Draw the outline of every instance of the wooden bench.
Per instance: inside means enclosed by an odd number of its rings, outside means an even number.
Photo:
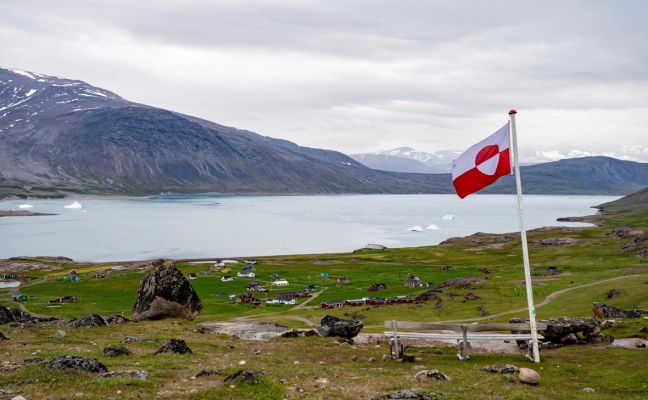
[[[493,323],[481,324],[475,323],[469,324],[430,323],[418,322],[394,321],[385,321],[385,327],[392,330],[384,332],[385,336],[390,337],[391,358],[398,359],[403,358],[403,347],[400,338],[409,338],[439,340],[457,340],[459,347],[457,357],[461,360],[468,360],[467,350],[471,347],[470,340],[484,340],[503,341],[507,340],[524,341],[528,344],[528,357],[533,361],[530,328],[528,323]],[[546,323],[537,322],[537,330],[546,330]],[[419,331],[413,332],[403,332],[402,329]],[[498,333],[498,331],[509,331],[509,333]],[[543,338],[539,334],[538,339]]]

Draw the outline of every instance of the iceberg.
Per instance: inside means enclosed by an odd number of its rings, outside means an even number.
[[[33,208],[34,206],[30,204],[22,204],[18,205],[18,208],[21,209],[26,209]]]
[[[450,214],[449,214],[442,216],[442,219],[447,221],[452,220],[454,220],[454,215]]]
[[[416,232],[422,232],[423,229],[422,228],[420,225],[416,225],[418,226],[414,226],[410,228],[409,227],[409,231]]]
[[[426,229],[429,230],[438,230],[442,229],[438,226],[434,224],[429,224],[431,225],[428,225]]]
[[[64,208],[71,209],[81,209],[83,208],[82,204],[76,201],[74,201],[74,202],[68,205],[64,206]]]

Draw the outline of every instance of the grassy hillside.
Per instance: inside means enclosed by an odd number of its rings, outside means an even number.
[[[514,316],[524,317],[526,304],[519,241],[510,235],[480,235],[454,240],[448,245],[354,253],[258,258],[256,281],[266,283],[275,272],[292,282],[289,288],[270,292],[300,289],[311,282],[321,294],[304,307],[233,304],[216,293],[241,294],[248,280],[238,279],[230,283],[220,282],[220,273],[201,275],[211,264],[178,263],[183,273],[197,272],[198,279],[190,281],[206,306],[197,321],[165,320],[99,328],[77,329],[44,324],[28,329],[3,325],[0,330],[12,339],[0,342],[0,353],[7,362],[38,356],[46,359],[65,354],[83,355],[98,358],[112,370],[143,369],[149,372],[148,381],[97,378],[79,373],[53,373],[36,364],[0,374],[0,386],[29,398],[70,397],[81,392],[79,398],[367,399],[376,394],[395,389],[416,388],[438,393],[446,399],[644,399],[648,389],[645,350],[613,348],[605,345],[570,346],[543,351],[541,365],[532,365],[520,355],[472,352],[469,362],[457,362],[455,348],[440,346],[407,349],[415,358],[414,363],[383,362],[381,357],[389,351],[385,343],[347,346],[329,338],[274,339],[268,342],[251,342],[214,334],[201,327],[200,322],[231,321],[242,316],[302,328],[328,314],[364,317],[365,332],[381,333],[384,320],[440,321],[459,320],[505,321]],[[539,317],[576,316],[591,317],[591,302],[602,302],[624,308],[648,308],[648,261],[623,245],[633,242],[634,237],[618,238],[608,234],[618,226],[648,230],[645,191],[602,206],[604,213],[595,217],[600,226],[588,228],[546,228],[530,232],[530,258],[537,273],[549,266],[560,266],[560,275],[534,277],[534,294]],[[129,317],[139,281],[146,272],[134,270],[110,273],[105,279],[93,278],[92,273],[110,266],[23,260],[61,268],[55,271],[31,270],[25,274],[34,279],[20,290],[31,296],[25,307],[37,313],[69,318],[95,312],[105,315],[122,312]],[[346,308],[330,311],[319,309],[319,301],[367,296],[367,286],[377,282],[387,283],[389,289],[374,296],[415,295],[427,290],[406,288],[402,282],[411,273],[436,285],[455,277],[473,277],[481,280],[469,289],[453,289],[440,295],[442,301],[417,304]],[[479,371],[480,367],[496,363],[509,363],[536,369],[542,375],[542,383],[535,388]],[[265,372],[265,380],[257,386],[223,384],[223,376],[242,368],[241,361],[248,367]],[[151,355],[166,339],[175,337],[184,338],[195,353],[187,356]],[[127,335],[138,335],[144,340],[128,345],[134,355],[117,358],[104,357],[100,349],[109,344],[117,344]],[[639,328],[648,324],[647,319],[625,320],[620,325],[603,331],[618,338],[640,336]],[[438,368],[452,378],[451,382],[415,383],[413,376],[421,369]],[[68,295],[79,296],[80,302],[48,309],[46,299]],[[533,243],[543,239],[558,237],[576,239],[572,245],[541,246]],[[351,283],[342,286],[320,277],[321,272],[348,277]],[[205,367],[220,370],[222,375],[192,379],[193,375]],[[80,272],[81,280],[74,284],[62,279],[72,266]],[[0,303],[11,306],[8,290],[0,290]],[[65,329],[67,337],[55,340],[50,338],[56,329]],[[607,291],[616,287],[620,296],[608,300]],[[479,296],[478,300],[463,300],[467,291]],[[596,389],[596,394],[583,393],[584,386]],[[452,265],[450,272],[443,272],[441,266]],[[492,270],[488,275],[480,271],[484,268]]]

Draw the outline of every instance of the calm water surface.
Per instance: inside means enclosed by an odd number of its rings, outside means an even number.
[[[184,258],[244,256],[352,251],[369,243],[380,243],[392,248],[436,244],[450,237],[467,235],[477,231],[501,233],[518,230],[516,199],[514,195],[475,195],[462,200],[453,195],[341,195],[337,196],[193,196],[146,199],[78,199],[83,209],[64,208],[73,200],[23,200],[0,201],[0,210],[18,209],[19,204],[32,204],[31,211],[59,214],[54,216],[34,217],[0,217],[0,258],[19,256],[58,255],[86,261],[108,261],[145,259],[157,257]],[[555,222],[557,217],[587,215],[595,212],[591,207],[617,198],[601,196],[525,196],[528,229],[550,225],[575,225]],[[409,231],[419,225],[422,232]]]

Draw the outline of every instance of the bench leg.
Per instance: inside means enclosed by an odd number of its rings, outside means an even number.
[[[534,357],[532,341],[530,338],[527,342],[527,346],[528,353],[527,351],[526,357],[530,360],[535,362],[535,357]]]
[[[458,340],[459,348],[459,353],[457,353],[457,356],[460,361],[465,361],[469,359],[470,358],[467,353],[467,351],[470,347],[470,343],[467,341],[462,340],[464,339],[460,339]]]
[[[398,337],[397,337],[390,339],[390,352],[391,358],[395,360],[399,360],[403,358],[404,356],[404,351],[403,346]]]

